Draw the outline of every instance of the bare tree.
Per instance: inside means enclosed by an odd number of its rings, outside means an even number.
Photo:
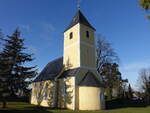
[[[96,35],[96,47],[97,59],[96,64],[97,62],[97,70],[100,74],[103,67],[106,63],[118,62],[119,60],[119,59],[116,53],[112,47],[111,48],[111,43],[106,40],[102,35]]]
[[[144,93],[144,97],[142,98],[144,98],[146,103],[149,104],[150,102],[150,68],[146,68],[142,69],[139,73],[138,83],[139,85],[140,91]]]
[[[119,59],[116,53],[112,47],[110,42],[109,42],[101,35],[97,35],[96,40],[97,38],[96,42],[96,46],[97,60],[96,64],[97,62],[97,69],[98,73],[102,76],[100,76],[102,80],[105,85],[105,90],[108,97],[110,100],[112,97],[112,88],[116,88],[115,89],[120,85],[121,78],[120,80],[121,76],[121,73],[119,71],[119,67],[118,62],[119,64]]]

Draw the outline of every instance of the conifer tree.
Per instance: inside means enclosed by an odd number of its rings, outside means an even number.
[[[24,46],[24,39],[20,38],[20,32],[17,28],[14,33],[11,36],[7,36],[7,38],[3,39],[4,43],[4,48],[0,54],[0,75],[2,79],[3,77],[3,82],[5,82],[5,89],[3,85],[3,90],[9,91],[9,96],[13,97],[14,96],[18,95],[22,93],[24,95],[28,93],[28,87],[31,81],[28,79],[30,79],[36,76],[36,71],[35,67],[37,66],[30,67],[26,67],[24,64],[27,62],[31,62],[33,60],[32,55],[24,52],[26,48]]]
[[[3,59],[1,55],[2,46],[3,34],[1,30],[0,31],[0,40],[1,38],[0,45],[0,97],[2,100],[2,108],[6,108],[6,95],[7,97],[9,93],[8,80],[8,75],[4,74],[7,72],[8,66],[7,68],[5,60],[1,60]]]
[[[105,85],[106,91],[106,95],[107,95],[109,100],[112,99],[112,91],[113,87],[115,89],[117,89],[119,84],[117,83],[120,83],[121,79],[121,73],[119,71],[119,65],[115,63],[108,63],[110,62],[104,64],[102,69],[101,72],[102,72],[101,75],[103,81]]]

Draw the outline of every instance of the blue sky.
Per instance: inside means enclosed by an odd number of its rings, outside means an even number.
[[[136,82],[138,77],[138,73],[140,69],[146,67],[150,67],[150,21],[145,16],[146,14],[141,7],[138,6],[138,0],[81,0],[81,9],[84,14],[88,19],[93,26],[97,29],[96,33],[104,35],[108,41],[112,43],[112,46],[115,50],[120,58],[120,70],[122,73],[123,78],[128,78],[133,87],[136,88]],[[77,10],[76,5],[76,0],[0,0],[0,28],[3,30],[4,34],[11,34],[17,26],[22,30],[22,37],[26,39],[25,42],[27,47],[29,47],[29,51],[34,52],[36,60],[31,64],[38,65],[39,70],[42,70],[45,65],[50,61],[63,55],[63,32],[75,14]]]

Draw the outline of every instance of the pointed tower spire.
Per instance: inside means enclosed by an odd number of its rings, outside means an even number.
[[[78,10],[76,14],[69,25],[64,32],[66,31],[75,25],[79,23],[87,26],[94,30],[96,30],[88,21],[85,16],[84,16],[80,10]]]

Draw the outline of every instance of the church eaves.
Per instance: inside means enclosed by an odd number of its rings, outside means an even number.
[[[96,30],[88,21],[79,9],[78,11],[74,17],[69,25],[64,32],[66,31],[75,25],[79,23],[89,27],[94,30]]]

